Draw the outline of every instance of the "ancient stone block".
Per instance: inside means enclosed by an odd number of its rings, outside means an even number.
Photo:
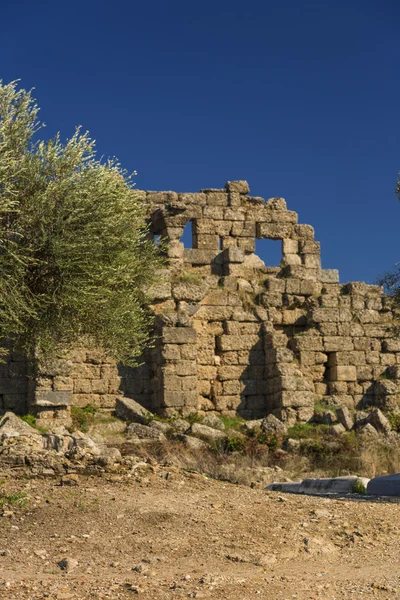
[[[208,206],[228,206],[228,194],[224,191],[210,191],[206,193],[206,201]]]
[[[236,395],[240,393],[240,382],[237,380],[227,380],[223,382],[223,395],[227,396]]]
[[[283,239],[282,246],[283,255],[284,254],[297,254],[299,251],[299,244],[298,240],[288,239]]]
[[[283,263],[285,266],[288,265],[292,265],[297,266],[302,265],[302,261],[301,257],[297,254],[285,254],[283,258]]]
[[[303,259],[303,263],[306,268],[315,269],[320,269],[321,263],[319,255],[313,254],[304,254],[302,255]]]
[[[184,248],[184,262],[193,265],[208,265],[215,261],[221,263],[221,260],[217,258],[219,253],[218,249],[212,250],[214,249]]]
[[[265,223],[257,223],[257,238],[280,239],[290,238],[293,231],[293,226],[289,224]]]
[[[279,224],[285,223],[289,223],[296,224],[298,221],[298,216],[296,212],[287,210],[274,210],[271,215],[272,219],[272,222],[281,223]]]
[[[284,198],[277,197],[273,197],[266,200],[265,204],[267,209],[283,211],[284,210],[286,210],[286,202]]]
[[[235,379],[240,379],[243,373],[243,367],[241,366],[220,366],[218,369],[218,375],[220,380],[222,381]]]
[[[253,237],[249,237],[243,238],[245,237],[239,237],[237,241],[238,248],[239,248],[245,251],[245,253],[253,253],[255,250],[255,240]]]
[[[329,376],[332,381],[357,381],[357,371],[355,366],[334,366],[336,367],[331,367],[330,371]]]
[[[321,269],[319,279],[322,283],[339,283],[339,274],[338,270],[332,269]]]
[[[72,391],[60,391],[38,390],[35,394],[35,398],[34,402],[35,406],[39,406],[43,407],[48,406],[52,407],[55,406],[70,406],[72,399]]]
[[[194,329],[187,327],[179,327],[173,328],[168,327],[164,328],[162,334],[164,344],[177,344],[196,343],[196,333]]]
[[[400,352],[400,339],[387,339],[382,342],[382,348],[383,352]]]
[[[229,263],[243,263],[243,262],[245,258],[245,254],[243,249],[231,247],[223,251],[223,261]]]
[[[354,349],[354,345],[351,337],[347,337],[331,336],[324,336],[323,340],[324,346],[324,351],[328,352],[349,351]]]
[[[197,366],[195,361],[191,360],[182,360],[176,363],[176,374],[182,376],[187,376],[196,375],[197,373]]]

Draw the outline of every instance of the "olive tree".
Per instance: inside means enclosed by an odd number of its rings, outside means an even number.
[[[0,339],[11,340],[28,355],[33,353],[49,357],[61,348],[67,347],[82,335],[102,347],[117,360],[125,364],[135,364],[135,360],[151,340],[151,315],[146,307],[149,301],[146,290],[155,281],[162,262],[159,249],[148,234],[143,203],[139,193],[135,191],[132,178],[116,160],[103,161],[96,158],[95,142],[79,129],[63,144],[60,135],[46,141],[39,138],[44,124],[38,118],[39,109],[30,92],[19,88],[16,81],[5,85],[0,83]]]

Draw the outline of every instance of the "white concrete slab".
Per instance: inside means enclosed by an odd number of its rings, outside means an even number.
[[[297,494],[301,493],[300,489],[302,482],[277,482],[269,485],[265,488],[266,490],[279,492],[292,493],[297,493]]]
[[[355,493],[354,490],[358,482],[362,483],[367,490],[369,479],[356,476],[345,476],[336,478],[315,478],[306,479],[301,482],[275,482],[267,486],[265,489],[271,491],[312,495],[335,494],[348,494]],[[400,479],[399,481],[399,490],[400,488]]]
[[[304,479],[300,488],[300,493],[311,495],[316,494],[345,494],[354,493],[354,488],[357,482],[362,482],[366,489],[369,479],[356,476],[344,476],[346,477],[313,479]]]

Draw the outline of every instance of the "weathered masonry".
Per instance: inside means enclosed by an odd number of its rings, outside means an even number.
[[[164,274],[164,281],[154,288],[157,340],[155,348],[144,355],[142,366],[135,369],[120,368],[100,352],[92,352],[79,348],[65,361],[27,385],[24,364],[17,359],[6,365],[1,381],[2,407],[24,412],[26,402],[44,418],[67,417],[70,403],[82,406],[89,404],[111,409],[122,392],[150,410],[165,414],[204,411],[235,413],[249,419],[272,413],[284,421],[307,420],[313,415],[315,403],[346,406],[351,409],[372,406],[393,410],[400,406],[400,340],[393,337],[392,326],[396,317],[389,301],[380,287],[358,283],[339,284],[338,271],[321,269],[320,246],[310,225],[298,224],[298,214],[287,209],[283,198],[264,199],[250,196],[247,182],[227,182],[224,189],[205,189],[199,193],[139,192],[146,204],[152,235],[166,239],[169,268]],[[255,255],[255,239],[282,240],[282,259],[278,267],[270,267]],[[185,248],[181,240],[184,228],[190,221],[192,225],[192,248]]]

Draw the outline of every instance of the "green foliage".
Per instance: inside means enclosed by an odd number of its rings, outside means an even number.
[[[391,426],[392,430],[398,433],[400,433],[400,413],[398,412],[392,412],[386,415],[388,419]]]
[[[84,433],[88,432],[90,426],[94,424],[97,411],[97,408],[89,404],[82,408],[74,406],[71,407],[72,426],[72,430],[79,430]]]
[[[36,422],[36,416],[30,413],[20,417],[21,419],[22,420],[32,427],[37,429],[40,433],[47,433],[47,429],[41,426],[38,426]]]
[[[308,423],[296,422],[288,431],[288,437],[296,439],[302,439],[307,437],[311,435],[315,428],[316,427]]]
[[[214,444],[214,450],[219,453],[224,453],[241,452],[245,449],[246,437],[236,434],[232,434],[221,440],[217,440]]]
[[[331,411],[335,413],[336,413],[336,407],[327,404],[327,403],[323,401],[319,401],[314,403],[314,413],[321,413],[327,410]]]
[[[23,491],[18,493],[10,494],[4,494],[0,495],[0,509],[2,509],[6,506],[10,506],[25,507],[27,504],[26,494]]]
[[[366,494],[367,491],[365,486],[363,482],[360,480],[356,480],[353,485],[352,488],[352,493],[359,494]]]
[[[387,368],[377,379],[380,380],[391,380],[395,379],[394,375],[390,369],[391,368]]]
[[[242,418],[237,416],[229,416],[219,415],[219,417],[221,421],[225,426],[228,429],[240,430],[245,422],[246,421]]]
[[[22,420],[32,427],[36,427],[36,419],[35,415],[31,414],[27,414],[20,417],[21,419]]]
[[[203,280],[200,274],[193,270],[187,270],[189,269],[181,271],[180,272],[176,274],[176,277],[179,282],[191,284],[196,285],[201,285]]]
[[[377,284],[383,286],[387,294],[392,298],[394,307],[400,311],[400,262],[397,262],[392,270],[385,273],[378,279]],[[400,326],[397,321],[392,327],[392,331],[396,336],[400,336]],[[396,186],[395,193],[399,201],[400,199],[400,172]]]
[[[203,419],[203,417],[196,412],[192,412],[186,417],[185,418],[191,425],[194,423],[201,423]]]
[[[132,179],[115,159],[104,161],[96,159],[95,143],[87,133],[81,134],[79,128],[64,144],[59,134],[49,141],[38,140],[38,133],[44,125],[38,120],[38,108],[29,91],[17,90],[16,81],[5,86],[0,82],[0,338],[9,338],[24,352],[38,356],[54,356],[57,349],[68,347],[78,336],[86,336],[94,345],[101,346],[118,361],[133,365],[145,346],[151,345],[151,316],[145,307],[150,299],[146,291],[151,283],[157,281],[157,271],[162,265],[159,248],[150,238],[146,226],[144,210],[140,196],[134,189]]]
[[[244,310],[251,313],[252,311],[255,307],[257,303],[257,301],[256,303],[257,297],[255,293],[251,293],[247,291],[243,290],[239,290],[238,293],[240,299]]]

